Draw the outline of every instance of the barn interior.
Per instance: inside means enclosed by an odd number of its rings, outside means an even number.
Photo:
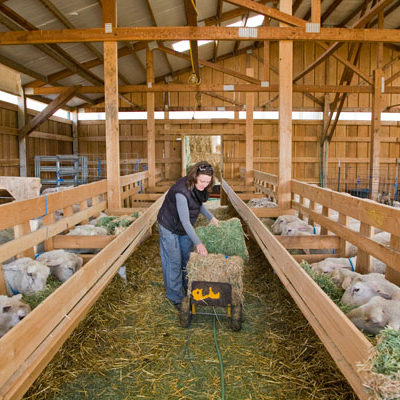
[[[0,399],[31,399],[218,399],[271,399],[396,399],[387,393],[400,390],[399,374],[380,382],[361,366],[369,361],[377,340],[361,332],[300,263],[312,264],[330,258],[350,259],[351,269],[363,275],[375,272],[376,262],[385,267],[383,278],[400,287],[400,204],[398,183],[400,160],[400,1],[394,0],[118,0],[4,0],[0,2],[0,272],[0,295],[11,296],[5,272],[11,259],[35,258],[48,251],[71,248],[83,259],[83,266],[64,283],[47,281],[46,292],[35,302],[31,312],[0,338]],[[249,255],[244,271],[243,330],[233,333],[224,321],[200,316],[186,329],[180,327],[176,310],[165,300],[158,241],[157,214],[170,187],[202,159],[212,163],[217,182],[207,206],[222,221],[238,216],[244,229]],[[79,236],[71,231],[102,215],[119,217],[130,215],[130,224],[119,231]],[[314,228],[313,235],[275,236],[270,225],[282,215],[296,216]],[[267,198],[273,207],[253,207],[248,200]],[[212,334],[217,333],[223,361],[218,362]],[[387,234],[385,244],[374,240],[379,231]]]

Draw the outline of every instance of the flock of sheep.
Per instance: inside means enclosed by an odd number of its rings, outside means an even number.
[[[395,330],[400,330],[400,288],[385,278],[386,265],[379,260],[372,257],[371,267],[373,272],[366,274],[360,274],[354,271],[357,261],[357,247],[349,245],[347,258],[326,258],[322,261],[311,264],[311,269],[316,272],[330,275],[334,283],[344,291],[341,302],[346,305],[354,307],[347,315],[358,328],[370,334],[378,334],[387,324]],[[320,234],[320,226],[315,227],[293,215],[282,215],[275,220],[267,219],[266,223],[270,226],[271,230],[275,235],[294,236],[316,235]],[[390,245],[390,233],[375,229],[374,241],[386,246]],[[251,199],[248,204],[252,208],[263,207],[276,208],[276,203],[262,199]],[[351,218],[349,228],[359,232],[360,222]],[[333,210],[330,219],[338,221],[338,213]],[[326,253],[330,250],[310,250],[311,253]],[[304,253],[309,252],[305,248]]]
[[[18,258],[14,257],[2,265],[3,274],[6,286],[8,296],[0,295],[0,338],[31,311],[30,306],[22,301],[22,295],[29,295],[43,291],[46,287],[47,281],[50,275],[54,276],[59,281],[64,282],[70,278],[75,272],[81,268],[83,264],[83,259],[77,253],[96,253],[100,249],[77,249],[68,251],[61,249],[44,252],[42,243],[34,249],[38,255],[36,260],[28,257]],[[100,212],[100,216],[91,220],[89,224],[75,226],[66,235],[93,236],[95,235],[104,236],[109,234],[107,227],[97,226],[99,220],[103,218],[111,219],[112,217]],[[14,230],[11,228],[0,232],[0,244],[10,241],[14,239]],[[40,219],[32,221],[31,226],[32,231],[39,229],[42,225]],[[62,213],[56,214],[56,219],[62,218]],[[117,234],[123,230],[114,232]]]

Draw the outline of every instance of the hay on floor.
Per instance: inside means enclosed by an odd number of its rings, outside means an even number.
[[[204,256],[192,252],[187,266],[188,278],[188,295],[190,295],[193,281],[199,281],[216,282],[229,283],[232,287],[232,305],[239,305],[243,303],[243,282],[242,278],[243,272],[243,258],[236,256],[227,257],[220,254],[211,254]]]
[[[244,239],[244,235],[241,223],[238,218],[233,218],[227,221],[220,221],[218,227],[211,223],[206,226],[197,228],[196,232],[199,238],[206,247],[209,253],[217,254],[221,254],[229,256],[239,256],[246,260],[248,259],[248,253]]]

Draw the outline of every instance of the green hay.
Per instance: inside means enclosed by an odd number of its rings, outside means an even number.
[[[22,300],[26,303],[30,305],[31,309],[33,309],[36,307],[45,299],[51,294],[60,286],[61,286],[62,282],[61,282],[52,276],[48,277],[45,289],[39,292],[33,294],[27,295],[23,295],[23,299]]]
[[[330,276],[326,274],[313,271],[307,262],[303,260],[300,265],[307,273],[321,288],[332,300],[344,313],[347,313],[355,307],[343,304],[341,301],[344,292],[345,291],[337,287]]]
[[[106,228],[109,235],[114,235],[120,233],[127,227],[131,225],[140,214],[136,211],[129,216],[123,216],[119,217],[113,216],[104,217],[100,218],[96,224],[96,227],[102,227]]]
[[[199,238],[206,247],[209,253],[217,254],[221,254],[229,256],[240,256],[245,262],[248,258],[248,253],[245,242],[242,226],[238,218],[233,218],[227,221],[220,221],[218,227],[212,224],[210,224],[204,227],[197,227],[196,232]]]
[[[377,336],[377,343],[374,347],[367,361],[359,366],[361,374],[364,378],[364,384],[374,396],[373,399],[392,400],[396,400],[400,399],[400,332],[389,327],[385,327]]]

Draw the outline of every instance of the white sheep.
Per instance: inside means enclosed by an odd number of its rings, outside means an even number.
[[[337,268],[329,272],[330,277],[337,287],[345,289],[346,288],[343,288],[344,281],[347,288],[348,285],[349,287],[349,281],[351,285],[351,283],[355,278],[361,276],[361,274],[346,268]]]
[[[400,208],[400,202],[398,201],[393,201],[393,207],[396,208]]]
[[[98,235],[101,236],[105,236],[109,233],[107,233],[107,229],[103,227],[98,227],[88,224],[84,225],[79,225],[74,227],[67,235],[89,236],[94,236]]]
[[[83,264],[83,259],[75,254],[74,254],[61,249],[46,252],[40,255],[37,260],[43,264],[49,267],[52,275],[62,282],[64,282],[70,278]]]
[[[389,326],[396,330],[400,330],[400,301],[388,300],[379,296],[374,296],[366,303],[349,312],[347,315],[356,326],[367,333],[374,334],[378,334],[384,327]]]
[[[318,230],[314,227],[301,220],[297,221],[294,221],[286,224],[282,227],[282,231],[281,235],[284,236],[309,236],[317,234],[319,234],[319,230]]]
[[[392,297],[395,293],[400,291],[399,287],[387,280],[383,278],[377,279],[367,280],[359,278],[354,280],[354,281],[350,286],[346,288],[341,300],[343,304],[352,305],[356,306],[364,304],[368,302],[372,297],[376,296],[380,296],[386,299],[392,299]]]
[[[47,279],[50,273],[50,269],[41,263],[28,257],[24,257],[3,265],[3,270],[7,291],[9,295],[21,293],[22,294],[31,294],[43,290],[45,287]]]
[[[332,258],[328,257],[321,261],[311,264],[310,266],[313,271],[327,274],[337,269],[346,269],[350,270],[355,268],[356,262],[356,257],[350,258]]]
[[[10,329],[14,326],[27,315],[31,311],[30,306],[26,304],[21,301],[22,295],[18,294],[11,297],[9,297],[2,295],[0,297],[0,338]]]
[[[276,208],[278,207],[276,203],[272,201],[265,197],[261,198],[253,198],[248,201],[247,205],[251,208]]]
[[[291,215],[283,215],[278,217],[272,226],[272,232],[277,235],[281,235],[283,227],[289,223],[296,221],[301,221],[297,216]]]

